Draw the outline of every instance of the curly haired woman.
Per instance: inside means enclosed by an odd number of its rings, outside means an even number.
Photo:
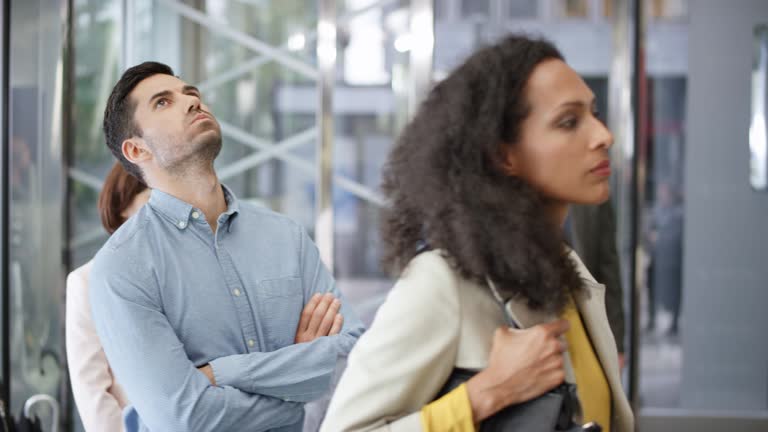
[[[478,51],[433,89],[410,124],[404,130],[384,169],[383,189],[390,203],[383,225],[383,239],[386,248],[385,265],[400,276],[368,330],[355,347],[331,403],[322,431],[469,431],[503,409],[538,397],[566,381],[577,386],[576,422],[598,421],[605,431],[632,432],[634,419],[620,382],[617,349],[605,314],[604,287],[596,282],[575,253],[563,244],[562,228],[571,203],[598,204],[609,198],[611,134],[597,117],[594,94],[549,41],[511,35],[496,44]],[[456,368],[479,371],[464,384],[438,398],[445,383]],[[506,311],[519,329],[507,327],[501,303],[506,303]]]

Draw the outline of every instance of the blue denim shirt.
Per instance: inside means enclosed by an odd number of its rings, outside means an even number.
[[[228,210],[218,217],[218,230],[214,233],[200,210],[168,194],[153,189],[149,203],[117,230],[96,255],[90,281],[90,298],[95,325],[110,365],[136,411],[126,415],[128,429],[156,432],[302,430],[303,403],[317,398],[329,389],[331,375],[339,356],[347,355],[364,328],[344,299],[340,310],[345,319],[341,334],[294,345],[294,338],[301,311],[313,293],[331,292],[341,297],[316,248],[301,226],[284,216],[239,200],[224,186]],[[210,362],[218,385],[214,387],[197,368]]]

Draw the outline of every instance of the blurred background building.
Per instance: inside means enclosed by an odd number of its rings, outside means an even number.
[[[225,145],[217,161],[218,174],[241,198],[258,202],[299,220],[314,235],[342,290],[369,323],[393,281],[380,270],[379,211],[385,203],[378,188],[381,168],[400,131],[425,93],[473,50],[510,32],[526,32],[551,38],[595,92],[602,115],[614,133],[614,203],[618,212],[618,241],[624,285],[629,365],[624,378],[637,412],[640,431],[768,431],[768,228],[768,195],[762,182],[766,158],[765,120],[768,4],[765,0],[215,0],[3,0],[0,38],[3,42],[0,99],[2,141],[0,237],[2,244],[2,395],[16,414],[32,394],[51,394],[62,406],[61,430],[82,431],[68,385],[63,342],[65,275],[91,258],[107,238],[96,212],[96,198],[113,159],[104,143],[101,127],[104,103],[123,69],[148,59],[168,63],[185,80],[198,86],[222,125]]]

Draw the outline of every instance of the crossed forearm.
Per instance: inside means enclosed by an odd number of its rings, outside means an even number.
[[[363,328],[342,329],[343,319],[339,313],[340,302],[329,294],[313,296],[304,309],[295,336],[296,343],[271,352],[257,352],[229,356],[216,359],[198,369],[215,385],[233,387],[246,392],[260,394],[295,402],[305,402],[318,398],[328,390],[338,357],[345,355]]]

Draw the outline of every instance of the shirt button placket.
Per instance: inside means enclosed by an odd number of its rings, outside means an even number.
[[[258,349],[257,345],[258,331],[256,328],[257,324],[252,321],[253,317],[249,301],[242,285],[237,279],[232,260],[224,248],[217,248],[217,256],[226,274],[226,282],[229,287],[232,298],[237,310],[237,314],[241,324],[248,352]]]

